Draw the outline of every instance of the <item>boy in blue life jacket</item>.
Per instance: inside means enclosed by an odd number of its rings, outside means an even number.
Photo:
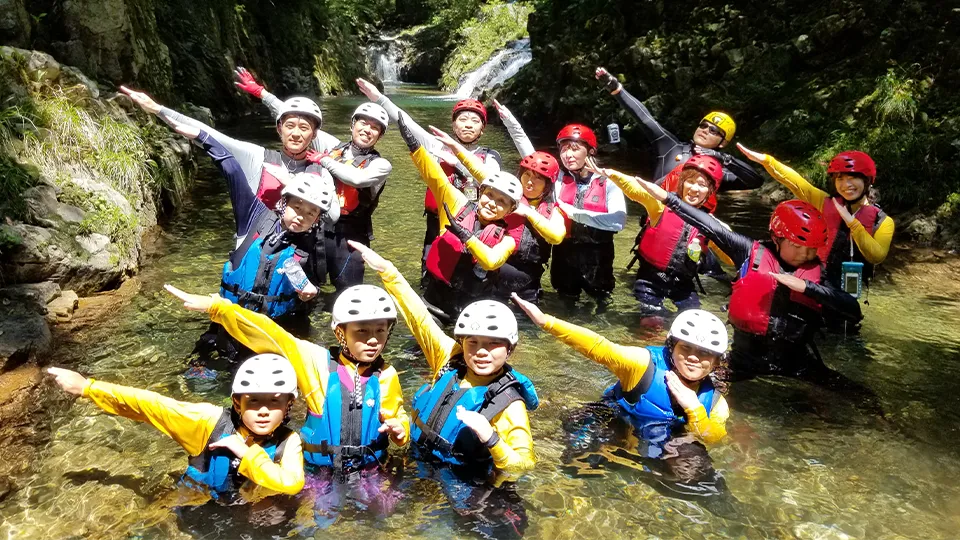
[[[273,494],[297,494],[304,486],[303,452],[300,436],[285,425],[297,391],[296,374],[287,359],[275,354],[261,354],[250,358],[240,366],[232,386],[233,405],[230,409],[207,403],[181,402],[153,392],[104,382],[85,377],[74,371],[53,367],[48,370],[62,390],[72,395],[86,397],[106,412],[152,425],[178,442],[191,457],[183,479],[185,484],[204,490],[214,499],[231,505],[239,501],[254,501]]]

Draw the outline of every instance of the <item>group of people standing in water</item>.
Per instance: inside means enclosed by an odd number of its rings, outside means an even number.
[[[670,441],[683,440],[696,449],[723,439],[730,410],[717,383],[770,374],[804,378],[837,390],[865,390],[823,364],[814,341],[823,327],[854,333],[862,317],[858,295],[889,250],[895,224],[875,204],[876,165],[864,151],[841,151],[828,165],[830,193],[821,190],[771,156],[736,145],[747,160],[756,162],[797,197],[774,208],[767,237],[755,239],[739,234],[713,216],[725,190],[757,189],[764,179],[749,163],[727,152],[737,128],[733,118],[724,112],[708,112],[687,142],[670,133],[607,71],[598,67],[595,78],[634,116],[657,155],[654,178],[647,180],[600,166],[596,133],[584,124],[569,124],[558,132],[555,148],[536,150],[509,109],[493,102],[522,159],[506,165],[498,151],[480,144],[489,110],[474,98],[457,102],[452,109],[452,134],[419,125],[370,82],[356,81],[367,99],[351,116],[350,140],[341,141],[324,131],[321,107],[306,97],[279,100],[240,67],[237,86],[269,107],[282,143],[280,152],[236,139],[159,104],[142,92],[121,88],[133,101],[205,150],[228,185],[237,240],[223,267],[219,294],[197,295],[166,286],[189,309],[207,313],[212,323],[196,351],[229,359],[235,372],[232,407],[180,402],[150,392],[97,381],[65,369],[49,369],[65,392],[89,398],[105,411],[152,424],[177,441],[191,457],[184,481],[230,503],[311,489],[318,525],[334,514],[346,495],[388,513],[399,496],[389,487],[388,456],[408,447],[424,475],[441,480],[455,508],[467,515],[483,497],[463,497],[477,489],[501,489],[537,463],[528,415],[539,404],[534,382],[518,371],[519,326],[511,302],[538,327],[611,371],[618,382],[566,425],[572,450],[594,451],[602,438],[582,433],[613,420],[629,427],[646,460],[681,455]],[[618,345],[591,331],[542,312],[538,306],[545,271],[556,294],[572,300],[585,293],[602,307],[614,291],[614,236],[625,227],[627,197],[647,211],[634,249],[639,264],[633,288],[642,316],[667,316],[666,299],[677,309],[663,346]],[[398,130],[425,185],[421,293],[372,247],[374,215],[393,165],[375,147],[389,128]],[[401,315],[427,360],[429,378],[406,406],[397,370],[382,353]],[[727,311],[733,334],[718,316],[699,308],[698,275],[716,271],[720,262],[738,269]],[[301,339],[320,287],[328,279],[337,292],[330,316],[335,346],[327,347]],[[302,395],[309,413],[299,433],[286,427],[293,402]],[[500,510],[497,522],[522,535],[522,510]],[[363,283],[366,265],[376,273],[383,287]]]

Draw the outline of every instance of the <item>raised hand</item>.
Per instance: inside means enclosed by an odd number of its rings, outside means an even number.
[[[133,90],[125,86],[120,87],[121,92],[128,96],[139,106],[146,112],[154,115],[158,114],[162,107],[157,103],[148,95],[145,93]]]
[[[443,203],[443,208],[449,221],[445,227],[445,228],[457,237],[462,243],[466,244],[467,241],[474,236],[473,232],[467,229],[458,223],[448,207],[447,203]]]
[[[421,147],[421,143],[416,138],[407,124],[407,115],[401,111],[398,116],[398,127],[401,136],[407,145],[410,152],[412,153]]]
[[[600,167],[599,166],[594,156],[588,156],[585,161],[585,167],[587,171],[597,174],[604,177],[609,177],[609,171]]]
[[[845,204],[840,203],[836,198],[829,198],[846,224],[849,225],[855,220],[854,216],[847,209]]]
[[[489,421],[481,414],[477,412],[467,410],[462,406],[457,406],[456,414],[457,419],[474,431],[481,443],[486,443],[493,435],[494,431]]]
[[[774,277],[779,283],[798,293],[804,293],[806,288],[806,282],[805,280],[792,275],[772,272],[769,274]]]
[[[81,396],[88,382],[88,379],[75,371],[53,367],[47,368],[47,373],[54,376],[54,382],[64,391],[69,394],[76,396]]]
[[[618,80],[603,67],[596,67],[595,76],[605,87],[610,93],[616,92],[621,86]]]
[[[502,119],[511,120],[515,119],[512,112],[505,106],[501,104],[498,100],[494,99],[493,103],[499,115]]]
[[[311,148],[306,154],[305,159],[315,164],[320,164],[322,159],[328,156],[328,152],[320,152],[316,150]]]
[[[677,374],[672,371],[668,371],[665,376],[668,390],[679,405],[685,410],[690,410],[695,409],[701,405],[695,392],[682,383]]]
[[[370,101],[377,102],[383,95],[374,84],[362,78],[357,78],[356,82],[361,93],[369,99]]]
[[[736,145],[739,150],[749,159],[760,164],[764,164],[768,162],[769,156],[765,154],[753,151],[738,142]]]
[[[441,130],[434,126],[428,126],[429,129],[437,139],[440,142],[452,150],[456,150],[459,144],[455,139],[445,132]]]
[[[546,316],[538,306],[519,297],[517,293],[511,293],[511,298],[530,319],[536,325],[542,329],[545,325],[547,320]]]
[[[235,433],[227,437],[222,438],[209,444],[208,447],[210,450],[214,450],[218,448],[227,448],[237,457],[242,458],[249,448],[247,445],[245,440],[239,434]]]
[[[384,272],[393,266],[391,262],[381,256],[375,251],[369,247],[359,242],[348,240],[348,245],[360,254],[366,264],[374,270],[378,272]]]
[[[168,284],[164,285],[165,290],[174,296],[183,301],[183,307],[192,311],[208,312],[213,305],[221,297],[216,294],[204,295],[200,295],[188,293]]]
[[[252,75],[244,67],[237,67],[235,74],[238,80],[234,83],[239,89],[259,99],[262,99],[262,93],[265,89],[263,85],[259,84]]]

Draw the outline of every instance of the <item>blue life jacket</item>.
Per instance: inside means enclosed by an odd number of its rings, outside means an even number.
[[[250,231],[230,259],[236,260],[235,254],[243,253],[235,268],[229,259],[223,266],[220,295],[241,307],[276,318],[293,311],[297,303],[297,291],[282,272],[283,262],[292,256],[298,261],[305,257],[305,252],[299,251],[296,246],[289,242],[286,231],[278,233],[273,232],[279,217],[272,216],[254,230]],[[284,249],[274,250],[269,255],[264,252],[264,242],[273,247],[279,242],[285,244]]]
[[[487,385],[470,388],[461,388],[459,383],[465,377],[467,367],[463,364],[462,354],[450,360],[445,372],[435,383],[422,386],[413,398],[413,418],[411,424],[411,437],[418,458],[454,465],[474,465],[489,466],[493,463],[489,450],[477,438],[473,431],[456,418],[456,407],[463,406],[466,410],[478,412],[490,421],[515,401],[523,400],[528,410],[537,409],[539,400],[532,382],[525,376],[506,365],[501,376]]]
[[[637,385],[626,393],[619,382],[607,389],[603,397],[615,400],[631,418],[642,422],[653,421],[666,421],[675,426],[683,425],[687,421],[682,409],[674,405],[672,398],[666,383],[666,374],[670,369],[667,358],[670,353],[665,346],[647,347],[651,357],[651,363]],[[722,395],[716,391],[710,379],[705,377],[701,382],[697,392],[698,399],[705,407],[708,418],[714,405]]]
[[[208,445],[223,438],[233,435],[237,430],[239,419],[231,409],[224,408],[222,414],[210,436],[202,453],[189,459],[188,467],[181,480],[188,484],[195,482],[210,490],[211,496],[215,499],[223,498],[238,490],[247,479],[237,472],[241,459],[226,448],[208,449]],[[281,461],[287,440],[293,431],[282,424],[273,433],[270,439],[260,444],[273,462],[277,463]]]
[[[362,401],[359,406],[355,403],[353,393],[341,384],[340,371],[346,369],[338,360],[341,349],[334,347],[328,351],[329,375],[322,415],[317,415],[310,411],[301,432],[305,461],[316,466],[333,467],[339,471],[383,461],[389,444],[388,434],[377,431],[381,427],[380,413],[381,400],[379,378],[383,365],[383,358],[377,359],[362,391]]]

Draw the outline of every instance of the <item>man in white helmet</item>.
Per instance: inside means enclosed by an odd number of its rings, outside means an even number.
[[[175,440],[191,457],[182,481],[186,484],[208,492],[211,497],[230,504],[278,493],[292,495],[300,492],[305,483],[301,437],[285,425],[297,393],[296,374],[287,359],[274,354],[262,354],[250,358],[240,366],[232,386],[232,407],[228,408],[208,403],[195,403],[178,401],[153,392],[89,379],[74,371],[52,367],[47,370],[64,392],[89,399],[105,412],[152,425]]]
[[[729,408],[720,391],[715,388],[709,375],[719,364],[727,349],[728,335],[724,323],[712,313],[697,309],[681,312],[672,323],[665,346],[638,347],[618,345],[587,329],[545,314],[536,306],[515,296],[514,300],[534,323],[592,360],[610,369],[619,380],[604,393],[604,401],[615,403],[615,409],[636,426],[664,426],[668,436],[671,428],[682,427],[705,442],[714,444],[726,435],[725,424],[729,416]]]
[[[270,150],[259,145],[230,137],[199,121],[160,105],[145,93],[121,87],[122,91],[146,112],[156,115],[171,126],[184,125],[201,129],[222,144],[236,159],[242,169],[248,186],[271,209],[279,200],[284,183],[292,174],[306,172],[328,177],[327,171],[306,159],[312,143],[322,125],[322,113],[319,107],[313,100],[303,97],[294,97],[284,102],[276,117],[276,128],[283,146],[282,151]]]
[[[208,313],[213,322],[222,325],[231,336],[257,353],[281,354],[290,360],[308,409],[307,419],[301,431],[304,455],[311,473],[311,488],[350,496],[362,506],[376,507],[385,511],[396,502],[396,491],[387,487],[388,477],[383,468],[389,446],[402,447],[408,442],[409,424],[397,371],[381,356],[397,319],[397,309],[389,294],[381,288],[370,285],[353,286],[340,293],[332,309],[331,328],[339,346],[326,347],[296,338],[266,317],[246,310],[215,295],[194,295],[167,285],[167,291],[182,300],[187,309]],[[314,510],[329,518],[343,500],[326,496],[316,500]],[[342,490],[332,484],[348,484],[357,491]]]

